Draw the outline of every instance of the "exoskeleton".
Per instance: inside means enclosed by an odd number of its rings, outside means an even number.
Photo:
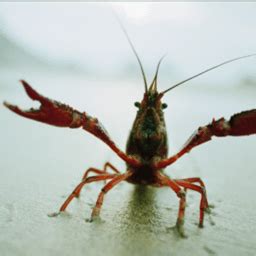
[[[186,189],[197,191],[201,195],[199,215],[199,226],[203,227],[204,213],[210,210],[209,209],[204,182],[198,177],[179,179],[172,179],[164,174],[164,169],[176,161],[195,147],[210,140],[214,136],[220,137],[227,136],[240,136],[256,134],[256,109],[242,112],[234,115],[228,120],[221,118],[199,128],[195,131],[179,152],[171,156],[168,156],[168,150],[167,131],[164,116],[164,110],[167,105],[161,102],[165,94],[172,89],[194,78],[220,66],[239,59],[249,57],[255,55],[249,55],[237,58],[227,61],[208,69],[177,84],[162,92],[158,92],[157,83],[158,72],[161,61],[159,61],[154,78],[150,86],[148,86],[141,62],[126,32],[124,31],[135,55],[139,63],[143,75],[145,90],[141,102],[136,102],[135,105],[138,109],[127,143],[125,152],[120,149],[112,140],[99,120],[85,112],[81,112],[71,107],[45,97],[36,92],[26,81],[21,81],[28,96],[33,100],[39,101],[41,105],[39,109],[22,110],[18,107],[5,102],[5,106],[18,115],[34,120],[59,127],[80,128],[92,134],[102,141],[116,153],[126,164],[126,171],[123,173],[119,172],[113,165],[107,162],[102,169],[90,168],[85,172],[81,181],[66,200],[60,208],[60,212],[65,211],[72,199],[79,196],[82,188],[87,184],[99,181],[108,181],[103,187],[99,195],[96,203],[91,215],[92,220],[99,216],[104,197],[113,187],[123,181],[127,181],[134,184],[149,185],[159,187],[168,187],[174,191],[179,199],[179,207],[177,221],[177,228],[182,235],[183,231],[184,216],[186,204]]]

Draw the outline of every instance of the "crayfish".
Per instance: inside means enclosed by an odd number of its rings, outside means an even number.
[[[155,75],[150,86],[148,86],[144,71],[138,55],[127,34],[127,38],[138,61],[142,72],[145,90],[141,102],[135,102],[135,105],[138,109],[131,131],[129,135],[125,152],[118,147],[111,138],[99,120],[85,112],[81,112],[69,106],[43,96],[37,92],[25,81],[21,81],[28,96],[33,100],[39,101],[41,105],[39,109],[31,109],[27,111],[22,110],[18,107],[5,102],[4,105],[12,111],[21,116],[51,125],[61,127],[80,128],[92,134],[102,141],[116,153],[126,164],[126,172],[122,173],[116,168],[111,163],[107,162],[102,169],[90,168],[84,173],[82,180],[76,187],[60,208],[59,212],[63,212],[74,198],[79,196],[82,189],[86,184],[101,181],[108,181],[102,188],[91,214],[91,221],[99,216],[105,195],[115,186],[121,182],[126,181],[134,184],[155,186],[158,187],[168,187],[175,192],[179,200],[179,208],[176,226],[181,234],[183,234],[183,228],[186,203],[186,189],[198,192],[201,196],[199,210],[199,227],[203,227],[204,217],[205,212],[209,211],[209,206],[204,182],[198,177],[187,178],[183,179],[172,179],[164,174],[164,169],[197,146],[211,140],[213,136],[221,137],[226,136],[239,136],[256,134],[256,109],[250,110],[235,114],[228,120],[221,118],[197,129],[181,149],[180,151],[173,155],[168,157],[168,145],[167,134],[163,110],[168,106],[162,100],[163,96],[169,91],[182,84],[211,70],[233,61],[243,58],[254,56],[255,54],[245,56],[226,61],[220,64],[210,68],[177,84],[162,92],[158,92],[157,83],[158,70],[162,59],[158,63]]]

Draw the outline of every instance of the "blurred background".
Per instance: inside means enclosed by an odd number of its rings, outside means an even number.
[[[157,62],[163,54],[167,54],[160,76],[168,78],[168,83],[162,86],[167,86],[171,84],[177,79],[181,79],[212,65],[237,56],[254,53],[256,37],[254,31],[255,19],[254,10],[254,3],[162,3],[158,4],[154,3],[63,3],[1,3],[0,13],[1,49],[1,65],[6,68],[16,64],[28,65],[64,69],[73,73],[79,71],[89,77],[113,78],[122,77],[123,79],[136,78],[139,74],[139,69],[126,39],[119,26],[113,13],[117,13],[126,28],[140,55],[148,75],[151,79]],[[242,77],[255,75],[251,63],[246,60],[244,64],[238,63],[226,67],[209,75],[208,79],[211,83],[220,82],[224,85],[227,81],[238,82]],[[197,79],[196,84],[200,83],[202,79]]]
[[[0,105],[0,139],[2,143],[0,165],[0,254],[5,255],[69,255],[76,250],[76,255],[139,255],[177,255],[187,255],[188,249],[196,255],[230,255],[255,255],[256,221],[254,212],[255,198],[255,136],[234,138],[217,139],[199,147],[166,170],[169,176],[177,177],[200,176],[206,183],[210,200],[215,206],[213,218],[214,226],[210,220],[206,220],[206,229],[199,231],[195,224],[198,220],[198,195],[193,193],[189,197],[186,227],[189,237],[187,241],[179,240],[169,227],[175,225],[177,208],[177,197],[167,189],[147,192],[141,197],[133,193],[133,186],[125,184],[109,195],[102,212],[105,222],[98,226],[84,222],[84,218],[90,216],[90,210],[102,185],[92,185],[85,195],[69,207],[70,215],[55,219],[49,219],[46,214],[51,211],[55,211],[79,181],[84,170],[91,166],[100,168],[106,161],[111,161],[123,172],[126,166],[106,146],[92,136],[80,130],[60,129],[28,120],[15,115]],[[24,79],[43,95],[65,103],[98,118],[105,126],[114,140],[123,150],[136,113],[134,102],[141,99],[144,87],[138,63],[114,15],[119,16],[131,39],[142,61],[149,84],[153,78],[157,63],[163,55],[167,54],[161,66],[159,74],[159,90],[163,90],[178,82],[219,63],[239,56],[256,53],[255,15],[256,3],[45,3],[28,3],[0,3],[0,103],[5,100],[25,108],[38,107],[38,103],[28,99],[18,81]],[[229,117],[234,113],[255,108],[256,88],[256,58],[249,58],[222,67],[187,83],[167,94],[163,100],[169,105],[165,112],[170,144],[170,155],[178,150],[196,128],[210,122],[212,118]]]

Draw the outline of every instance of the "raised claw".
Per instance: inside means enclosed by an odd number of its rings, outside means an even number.
[[[82,120],[76,123],[75,120],[79,119],[74,117],[78,116],[82,119],[82,113],[79,112],[64,104],[54,101],[43,96],[38,93],[25,81],[21,80],[21,82],[28,96],[33,100],[40,101],[41,105],[39,109],[34,109],[32,108],[28,110],[22,110],[17,106],[4,102],[4,105],[12,111],[21,116],[41,122],[56,126],[63,127],[78,127],[82,125]]]
[[[228,121],[223,118],[221,118],[216,121],[214,120],[209,124],[205,126],[198,128],[192,135],[184,145],[180,151],[174,155],[166,159],[161,160],[153,164],[153,169],[160,169],[164,168],[173,163],[182,156],[186,153],[190,152],[190,150],[199,145],[211,140],[213,136],[219,137],[230,136],[242,136],[256,134],[256,109],[251,109],[253,110],[244,111],[240,113],[235,114],[231,117],[229,121]]]
[[[12,111],[21,116],[34,120],[48,124],[60,127],[78,128],[80,127],[92,134],[101,140],[105,143],[121,158],[127,163],[133,166],[140,166],[141,164],[139,160],[132,156],[127,155],[116,146],[101,123],[98,120],[98,119],[91,116],[84,112],[82,113],[76,110],[69,106],[56,101],[45,97],[41,95],[32,88],[28,83],[23,80],[20,80],[28,96],[33,100],[39,101],[41,105],[38,110],[32,108],[26,111],[21,109],[17,106],[4,102],[4,105]]]
[[[231,118],[229,122],[231,126],[231,131],[230,135],[234,136],[238,136],[255,134],[256,132],[256,109],[252,109],[254,110],[244,111],[243,112],[233,115]]]
[[[225,120],[224,118],[220,118],[220,119],[216,121],[213,119],[212,123],[208,124],[207,126],[201,127],[194,133],[188,141],[183,148],[187,148],[189,149],[208,141],[211,140],[212,136],[220,137],[231,136],[242,136],[256,134],[256,109],[245,111],[235,114],[231,117],[229,121]]]

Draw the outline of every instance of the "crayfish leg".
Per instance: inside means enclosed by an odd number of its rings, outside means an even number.
[[[191,183],[196,181],[193,181],[197,179],[193,178],[189,178],[187,179],[183,179],[175,180],[176,183],[181,186],[185,188],[185,189],[189,189],[200,193],[201,195],[200,206],[199,211],[200,209],[199,218],[199,227],[203,227],[204,219],[204,212],[209,212],[209,206],[207,198],[206,193],[205,187],[199,186]]]
[[[184,229],[185,216],[186,200],[186,190],[184,190],[184,192],[182,196],[180,198],[179,207],[178,216],[177,220],[176,225],[177,230],[180,235],[185,238],[186,237]]]
[[[67,207],[74,198],[79,196],[81,190],[86,184],[99,181],[110,179],[115,177],[117,175],[115,174],[101,174],[103,175],[92,176],[88,178],[83,180],[83,181],[79,183],[73,191],[62,205],[59,211],[61,212],[65,211]]]
[[[179,184],[175,181],[164,175],[160,174],[159,176],[158,174],[158,184],[160,187],[163,186],[167,186],[173,190],[176,194],[180,200],[179,202],[179,206],[178,215],[176,223],[176,228],[180,236],[185,238],[186,236],[184,230],[185,215],[186,203],[186,189],[182,189]]]
[[[109,162],[106,162],[104,165],[103,170],[98,169],[94,168],[88,168],[85,172],[82,179],[83,180],[87,178],[89,174],[89,173],[93,172],[92,173],[100,174],[104,174],[108,173],[107,170],[107,169],[111,169],[114,172],[119,174],[121,172]]]
[[[103,187],[98,197],[95,205],[92,211],[91,217],[91,221],[92,221],[98,218],[100,214],[101,209],[104,199],[104,197],[108,191],[121,182],[128,179],[132,174],[132,172],[130,171],[125,172],[127,173],[121,174],[114,174],[117,175]]]

